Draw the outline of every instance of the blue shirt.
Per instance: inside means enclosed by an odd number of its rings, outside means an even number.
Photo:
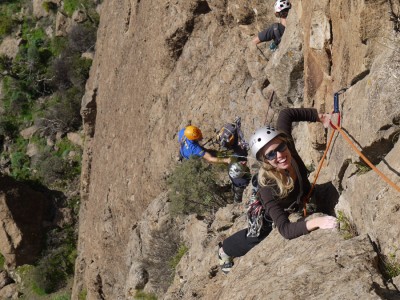
[[[188,159],[191,157],[189,156],[195,156],[202,157],[206,154],[205,153],[204,149],[199,145],[197,141],[192,141],[188,139],[184,136],[184,132],[185,128],[179,131],[178,136],[178,141],[180,144],[180,154],[181,154],[183,158]]]

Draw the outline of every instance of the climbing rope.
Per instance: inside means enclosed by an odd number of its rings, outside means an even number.
[[[340,127],[335,124],[331,123],[332,126],[339,131],[339,132],[345,139],[350,145],[353,149],[364,161],[369,167],[379,175],[382,179],[399,192],[400,192],[400,187],[398,186],[394,183],[384,174],[378,169],[361,153],[350,139]]]
[[[306,206],[309,201],[316,184],[317,180],[327,154],[330,147],[336,130],[340,133],[353,149],[363,160],[369,167],[379,175],[382,179],[399,192],[400,192],[400,187],[394,183],[385,175],[370,162],[366,156],[361,153],[354,144],[351,140],[341,128],[340,123],[341,117],[340,119],[339,102],[339,95],[346,91],[348,88],[344,88],[334,94],[334,112],[332,113],[338,114],[338,120],[337,124],[333,123],[331,119],[330,124],[333,129],[328,142],[327,146],[321,159],[312,185],[310,190],[306,197],[303,198],[303,212],[304,216],[307,216]]]
[[[316,185],[317,180],[327,154],[332,142],[335,132],[335,130],[332,130],[327,146],[321,159],[314,179],[313,183],[309,192],[305,198],[303,198],[303,212],[304,216],[307,216],[306,206],[313,192]]]

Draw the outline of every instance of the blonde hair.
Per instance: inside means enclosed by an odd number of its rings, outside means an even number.
[[[266,160],[262,157],[262,165],[259,171],[258,176],[258,184],[262,187],[271,187],[275,193],[280,199],[284,198],[293,190],[294,186],[294,182],[292,178],[288,175],[282,174],[279,170],[274,167]],[[289,143],[290,139],[286,137],[281,136],[279,137],[283,142]]]

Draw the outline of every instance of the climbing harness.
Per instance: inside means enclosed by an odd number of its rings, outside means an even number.
[[[364,161],[370,168],[374,171],[386,182],[396,190],[400,193],[400,187],[394,183],[368,160],[367,157],[360,152],[351,140],[341,128],[340,123],[341,119],[339,107],[339,95],[345,92],[349,88],[343,88],[334,94],[334,112],[332,113],[338,114],[338,119],[337,124],[333,123],[331,119],[330,124],[333,129],[328,142],[327,146],[321,159],[312,185],[310,190],[306,197],[303,198],[303,213],[305,217],[307,214],[306,207],[308,203],[316,184],[317,179],[328,151],[331,145],[332,140],[336,129],[343,136],[346,141],[353,149]]]
[[[251,200],[253,200],[249,205],[247,212],[248,229],[247,233],[247,237],[258,237],[260,233],[261,229],[263,225],[264,211],[263,205],[259,199],[259,197],[256,197]]]

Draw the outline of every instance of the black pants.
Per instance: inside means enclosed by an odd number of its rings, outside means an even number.
[[[264,222],[263,227],[260,233],[259,237],[247,237],[247,229],[244,229],[237,232],[223,241],[223,249],[226,254],[232,257],[239,257],[244,255],[265,238],[267,237],[272,230],[272,223],[264,219],[263,222]],[[313,197],[317,208],[317,212],[321,212],[330,215],[334,215],[334,208],[338,201],[339,195],[337,191],[334,187],[331,182],[328,182],[320,185],[316,185],[315,192]]]
[[[235,203],[241,203],[242,201],[243,195],[245,188],[246,187],[238,187],[232,184],[232,191],[234,195],[234,197],[233,198]]]
[[[258,237],[247,237],[247,229],[244,229],[237,232],[223,241],[223,245],[222,245],[224,252],[228,255],[232,257],[239,257],[244,255],[263,240],[263,239],[267,237],[272,230],[272,222],[267,222],[269,221],[264,220],[263,228],[262,228]]]

